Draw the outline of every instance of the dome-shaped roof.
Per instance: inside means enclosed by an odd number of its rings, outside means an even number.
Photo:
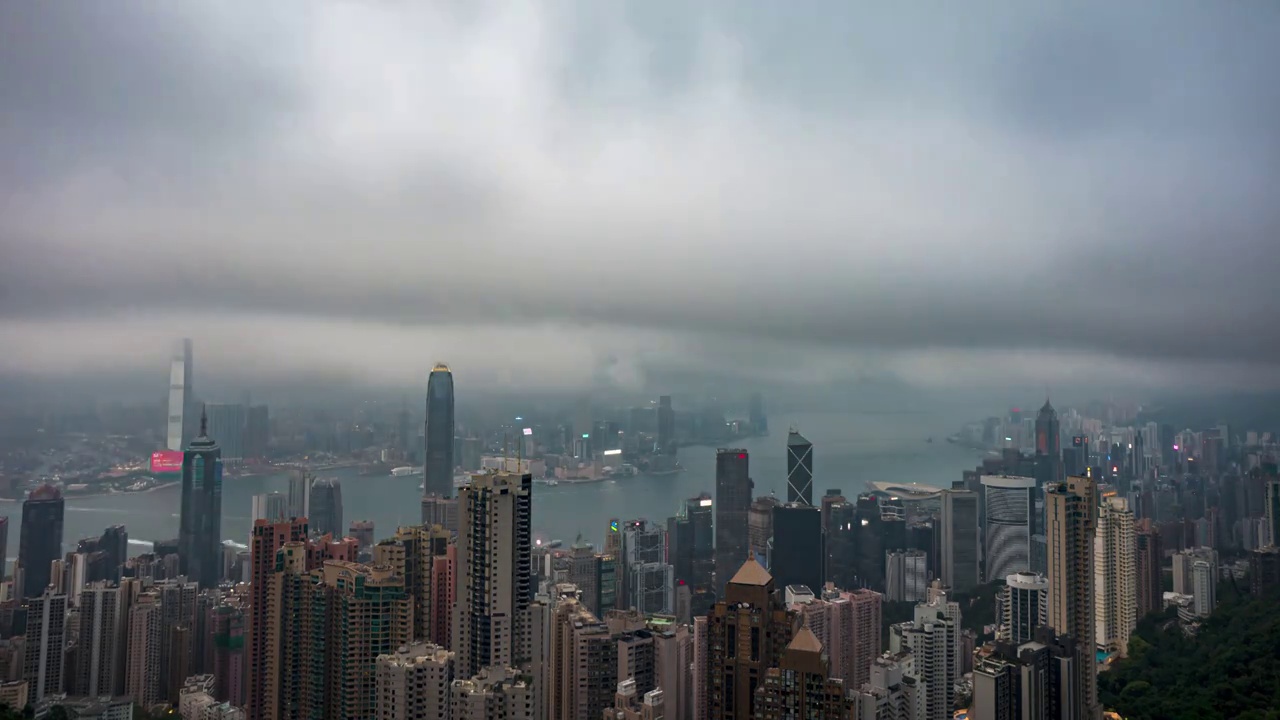
[[[50,484],[44,484],[31,491],[28,498],[29,501],[45,501],[62,499],[61,491],[56,487]]]

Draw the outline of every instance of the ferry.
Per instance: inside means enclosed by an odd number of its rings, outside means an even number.
[[[402,466],[391,469],[391,476],[396,477],[402,477],[416,474],[420,474],[424,471],[422,467],[416,468],[409,466]]]

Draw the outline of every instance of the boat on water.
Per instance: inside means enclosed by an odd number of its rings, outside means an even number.
[[[422,467],[415,468],[410,466],[402,466],[391,469],[391,476],[396,477],[402,477],[416,474],[420,474],[424,471]]]

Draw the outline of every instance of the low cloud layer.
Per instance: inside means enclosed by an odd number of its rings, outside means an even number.
[[[0,369],[58,375],[99,366],[154,366],[168,336],[193,335],[210,372],[275,374],[360,368],[371,383],[419,375],[437,358],[462,359],[511,382],[585,382],[607,365],[620,382],[641,382],[645,367],[683,363],[750,374],[791,373],[824,380],[859,367],[927,384],[1074,381],[1091,375],[1146,384],[1277,384],[1280,220],[1280,91],[1272,76],[1280,58],[1280,7],[1270,3],[1084,3],[1061,9],[1013,4],[874,9],[830,1],[787,10],[767,0],[703,3],[535,2],[90,4],[10,3],[0,10],[0,336],[6,349]]]

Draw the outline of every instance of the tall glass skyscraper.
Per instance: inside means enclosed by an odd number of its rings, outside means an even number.
[[[720,591],[747,558],[750,546],[749,539],[748,512],[751,503],[753,486],[749,473],[749,459],[746,449],[722,448],[717,451],[716,462],[716,488],[714,501],[715,521],[715,555],[716,589]],[[723,596],[722,592],[717,592],[717,596]]]
[[[813,469],[813,445],[803,436],[793,428],[789,433],[787,444],[787,503],[800,502],[806,505],[813,506],[813,491],[812,487]]]
[[[337,537],[344,537],[342,493],[340,481],[332,478],[316,479],[310,491],[309,525],[311,529],[322,534],[330,533]]]
[[[432,369],[428,381],[426,407],[424,480],[424,495],[434,495],[440,497],[451,497],[453,493],[455,415],[453,375],[447,365],[439,363]]]
[[[223,468],[220,449],[216,441],[208,437],[208,417],[202,411],[199,435],[192,441],[184,453],[179,542],[179,571],[204,589],[216,587],[219,581],[222,557],[221,530],[221,488]]]
[[[189,338],[176,341],[171,360],[171,369],[166,440],[166,448],[173,451],[183,451],[193,439],[192,386],[193,369],[192,364],[192,342]]]
[[[51,562],[62,557],[63,526],[65,509],[65,503],[60,492],[56,487],[46,484],[33,490],[23,505],[18,564],[24,571],[23,596],[27,598],[39,598],[50,583]]]

